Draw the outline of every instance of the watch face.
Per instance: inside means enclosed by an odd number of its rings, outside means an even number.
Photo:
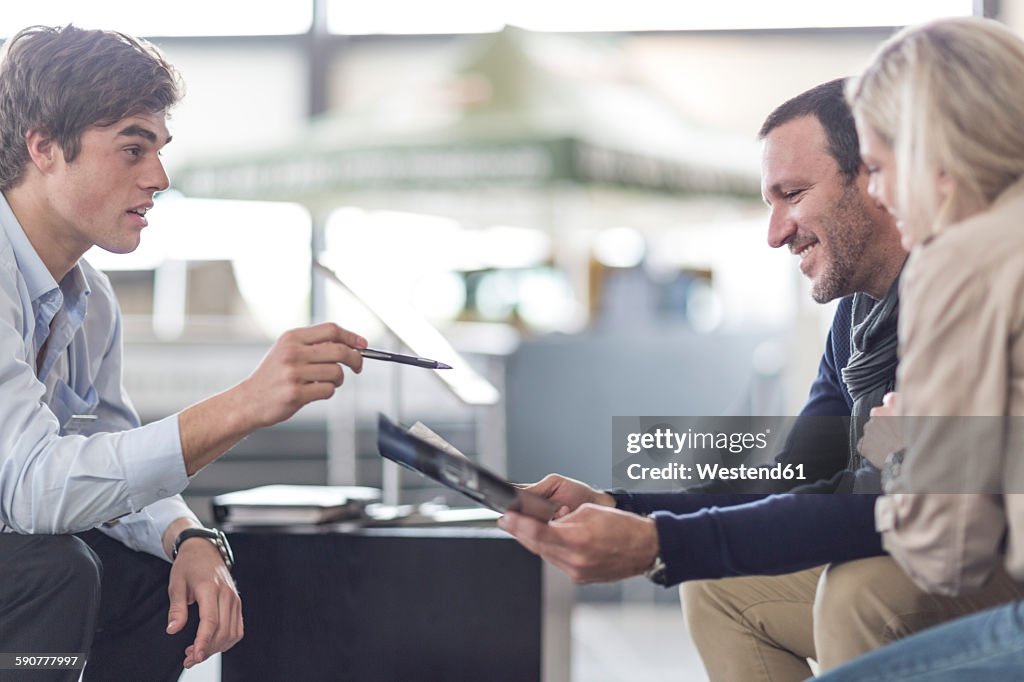
[[[224,533],[219,529],[215,529],[217,536],[216,542],[220,550],[225,563],[230,570],[234,565],[234,558],[232,549]]]
[[[663,566],[650,577],[651,581],[658,585],[662,586],[666,586],[666,570],[664,566]]]
[[[652,582],[658,585],[665,586],[666,572],[666,565],[660,556],[657,556],[653,565],[645,572],[644,576]]]

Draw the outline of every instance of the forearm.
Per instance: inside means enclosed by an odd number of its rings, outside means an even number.
[[[187,473],[192,475],[221,455],[254,430],[285,421],[310,402],[329,399],[344,380],[343,365],[358,373],[362,367],[362,358],[357,349],[366,347],[366,340],[331,323],[324,323],[316,326],[292,330],[282,335],[250,376],[234,387],[188,408],[179,415],[182,451]]]
[[[250,405],[245,395],[244,383],[190,406],[179,414],[179,428],[183,458],[187,474],[191,476],[226,452],[250,433],[261,426],[250,413]]]

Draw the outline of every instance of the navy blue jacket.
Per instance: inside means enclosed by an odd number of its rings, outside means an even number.
[[[832,562],[849,560],[883,554],[880,536],[874,528],[874,506],[877,494],[810,494],[790,493],[773,495],[713,492],[707,487],[694,491],[670,493],[614,493],[619,507],[640,514],[651,514],[657,526],[662,558],[666,565],[666,577],[669,585],[688,580],[747,575],[772,575],[788,573]],[[851,297],[841,300],[834,318],[820,366],[801,416],[824,417],[849,417],[853,403],[839,370],[850,360]],[[809,491],[833,492],[845,473],[849,452],[847,438],[807,467],[819,478],[832,481],[804,487]],[[799,445],[797,434],[775,460],[784,462]]]

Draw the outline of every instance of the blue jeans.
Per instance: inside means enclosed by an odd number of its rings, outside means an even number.
[[[924,631],[879,649],[836,668],[818,678],[816,682],[890,682],[909,681],[974,682],[980,680],[987,682],[1014,682],[1024,679],[1024,602],[1018,601],[956,620]]]

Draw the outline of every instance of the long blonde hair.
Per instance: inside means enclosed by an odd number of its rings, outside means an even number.
[[[848,84],[848,97],[857,119],[871,128],[881,141],[893,148],[897,169],[896,200],[910,232],[920,242],[946,226],[987,208],[1002,191],[1024,174],[1024,40],[994,20],[964,17],[939,20],[905,29],[882,44],[861,76]],[[937,181],[942,173],[952,181],[953,192],[942,198]]]

